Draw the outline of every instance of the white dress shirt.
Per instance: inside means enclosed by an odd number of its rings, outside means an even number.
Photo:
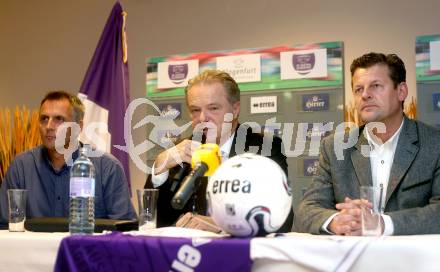
[[[381,212],[384,211],[387,187],[395,152],[402,127],[403,127],[404,119],[402,122],[398,130],[394,133],[392,137],[382,144],[377,137],[373,137],[365,127],[365,132],[366,138],[370,146],[370,165],[371,169],[373,186],[376,187],[383,186],[382,199],[382,207],[378,207]],[[392,235],[394,232],[394,226],[391,218],[389,215],[381,214],[384,221],[384,230],[383,235]],[[333,234],[328,230],[328,226],[334,217],[340,213],[335,213],[324,222],[322,229],[327,232]]]
[[[378,187],[382,186],[383,190],[382,195],[382,199],[378,202],[382,204],[379,210],[382,214],[385,208],[385,203],[390,174],[395,152],[400,134],[404,121],[403,119],[402,122],[398,130],[394,133],[392,137],[382,144],[378,138],[373,136],[366,128],[366,137],[370,147],[370,162],[373,186],[374,187]],[[384,222],[384,235],[392,235],[394,232],[394,227],[390,216],[383,214],[382,215]],[[380,194],[380,191],[376,189],[376,193]],[[378,200],[379,195],[374,197]]]
[[[152,178],[151,180],[154,188],[156,188],[160,186],[168,179],[169,175],[169,171],[166,171],[162,173],[157,175],[154,172],[155,166],[153,163],[152,170]],[[228,139],[220,148],[220,154],[222,162],[226,161],[229,157],[230,152],[234,136],[235,136],[235,131]]]

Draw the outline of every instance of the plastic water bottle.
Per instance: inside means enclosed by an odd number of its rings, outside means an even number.
[[[71,234],[93,234],[95,222],[94,215],[95,178],[95,169],[93,164],[86,154],[90,147],[85,145],[86,146],[80,148],[80,156],[75,160],[70,172],[70,207],[69,230]]]

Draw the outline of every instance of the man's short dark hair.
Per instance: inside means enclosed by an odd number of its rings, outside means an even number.
[[[41,107],[45,101],[47,101],[67,99],[70,103],[73,108],[73,117],[76,122],[79,122],[83,120],[85,111],[85,108],[83,104],[79,98],[75,95],[73,95],[65,91],[59,90],[55,91],[52,91],[46,94],[42,100],[40,104],[40,109],[41,111]]]
[[[351,74],[352,78],[355,72],[359,68],[368,68],[372,66],[377,64],[381,64],[386,65],[389,69],[390,73],[389,75],[393,82],[396,89],[397,85],[403,82],[406,82],[406,71],[404,63],[396,54],[390,54],[386,55],[381,53],[370,52],[370,53],[365,54],[360,57],[355,59],[352,63],[350,67]]]

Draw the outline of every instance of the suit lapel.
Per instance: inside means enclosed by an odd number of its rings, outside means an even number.
[[[236,150],[237,138],[239,134],[239,129],[243,130],[244,129],[246,130],[244,146],[244,152],[248,152],[249,150],[249,145],[252,145],[251,141],[252,133],[252,128],[245,125],[243,126],[245,127],[240,127],[243,125],[239,124],[238,124],[236,129],[235,132],[231,146],[231,148],[229,154],[229,158],[233,158],[232,157],[237,155]],[[242,136],[244,135],[239,135]]]
[[[359,133],[360,133],[358,142],[355,146],[355,148],[351,154],[351,158],[358,181],[360,186],[372,186],[372,181],[371,166],[370,162],[369,157],[363,155],[360,148],[364,145],[368,146],[368,142],[363,133],[364,129],[359,129]]]
[[[414,143],[418,141],[418,136],[416,124],[415,122],[405,117],[405,120],[400,134],[395,153],[391,170],[387,190],[386,199],[386,203],[388,203],[389,198],[395,190],[415,158],[420,148],[416,145]]]
[[[237,137],[237,131],[240,126],[240,124],[238,124],[236,129],[235,132],[231,146],[229,153],[228,159],[229,158],[231,158],[235,156],[236,154],[237,156],[236,151],[236,147],[235,149]]]

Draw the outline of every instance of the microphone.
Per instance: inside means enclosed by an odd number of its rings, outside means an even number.
[[[175,192],[178,185],[181,183],[191,166],[189,163],[183,162],[182,165],[174,176],[173,176],[171,188],[170,187],[171,192]],[[201,144],[205,144],[206,142],[206,137],[203,133],[203,131],[201,132],[194,132],[192,139],[198,141],[199,139],[201,140]]]
[[[178,185],[184,178],[186,173],[191,166],[189,163],[183,162],[181,167],[180,167],[178,171],[174,176],[172,180],[173,181],[170,189],[173,193],[175,191]]]
[[[196,179],[202,176],[211,176],[220,164],[220,159],[218,155],[219,147],[215,144],[202,144],[194,153],[192,157],[192,165],[193,169],[189,175],[185,178],[181,185],[179,189],[174,196],[171,202],[172,207],[178,210],[183,209],[186,204],[194,191],[196,191],[195,184]]]

